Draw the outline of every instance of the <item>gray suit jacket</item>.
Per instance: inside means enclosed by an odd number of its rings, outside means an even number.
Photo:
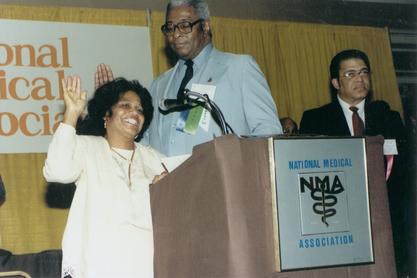
[[[215,86],[214,102],[219,106],[226,120],[238,135],[262,135],[281,134],[282,130],[277,113],[276,106],[270,93],[270,89],[264,76],[254,59],[247,55],[239,55],[221,52],[217,50],[210,43],[198,56],[205,54],[206,58],[186,88],[191,88],[191,84],[202,84]],[[180,112],[174,112],[164,115],[157,109],[160,99],[175,99],[178,87],[174,85],[179,83],[174,80],[175,74],[182,61],[178,61],[175,66],[156,79],[152,84],[150,89],[155,109],[154,118],[144,139],[154,148],[167,155],[175,155],[191,153],[193,146],[213,139],[213,136],[221,136],[221,131],[212,119],[207,132],[199,127],[195,135],[187,134],[176,130],[176,125]]]

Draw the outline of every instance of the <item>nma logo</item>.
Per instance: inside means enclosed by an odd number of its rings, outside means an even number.
[[[334,232],[344,230],[348,228],[347,213],[347,194],[345,188],[345,177],[344,172],[326,172],[322,173],[311,173],[299,174],[299,191],[300,205],[303,233],[312,234],[326,232]]]
[[[301,193],[304,193],[306,189],[310,190],[310,197],[317,202],[313,204],[313,211],[321,216],[321,221],[328,226],[329,225],[326,219],[336,214],[336,210],[334,207],[337,203],[337,197],[336,195],[344,191],[344,189],[339,177],[335,174],[333,178],[328,175],[323,177],[319,176],[312,176],[308,177],[308,179],[304,177],[300,177],[300,189]]]

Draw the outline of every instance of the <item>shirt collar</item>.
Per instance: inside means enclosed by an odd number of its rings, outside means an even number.
[[[339,95],[337,95],[337,98],[344,112],[350,111],[348,112],[352,113],[349,108],[353,105],[348,104],[348,103],[341,99]],[[353,106],[356,106],[358,109],[358,113],[363,113],[365,104],[365,100],[364,98],[361,102],[356,105]]]
[[[197,70],[202,67],[208,59],[213,49],[213,47],[212,43],[208,43],[193,60],[194,66],[193,66],[195,71],[199,71]],[[181,67],[185,66],[185,61],[187,60],[180,59],[180,63]]]

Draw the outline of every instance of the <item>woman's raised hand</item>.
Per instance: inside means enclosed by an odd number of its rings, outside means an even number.
[[[81,89],[81,81],[79,76],[69,76],[65,79],[61,80],[64,96],[65,109],[64,118],[63,122],[67,124],[71,125],[75,127],[78,119],[82,114],[85,108],[86,104],[86,92]]]

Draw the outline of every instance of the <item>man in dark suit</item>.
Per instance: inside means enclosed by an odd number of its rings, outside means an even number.
[[[341,51],[332,59],[330,67],[331,84],[335,90],[332,102],[321,107],[309,110],[304,112],[302,118],[300,125],[300,133],[305,134],[314,134],[338,136],[361,135],[382,135],[387,139],[395,139],[403,141],[405,137],[405,132],[404,127],[398,112],[392,111],[387,103],[383,101],[371,101],[371,69],[368,57],[364,52],[354,49]],[[364,128],[361,134],[354,134],[352,119],[354,113],[349,107],[356,107],[358,115],[364,123]]]
[[[404,232],[404,206],[403,202],[406,183],[403,178],[404,174],[404,153],[406,132],[399,113],[390,109],[389,105],[383,101],[371,101],[371,68],[368,57],[364,52],[354,49],[348,49],[340,52],[333,57],[330,66],[331,85],[334,89],[332,102],[321,107],[304,111],[300,125],[300,134],[314,134],[334,136],[358,136],[362,135],[371,136],[382,135],[386,139],[395,139],[396,141],[399,155],[395,157],[395,161],[391,176],[388,180],[388,190],[395,248],[398,271],[400,274],[404,273],[405,256],[403,250],[404,243],[401,239]]]

